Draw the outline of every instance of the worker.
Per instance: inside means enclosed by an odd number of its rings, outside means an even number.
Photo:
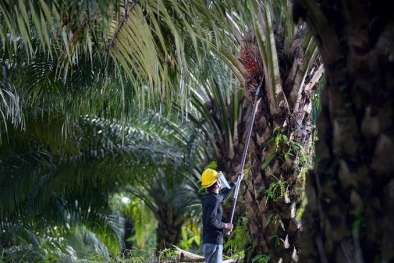
[[[223,255],[223,233],[230,233],[233,229],[233,224],[222,222],[222,217],[223,213],[222,206],[222,202],[228,198],[235,187],[235,183],[228,183],[223,174],[212,169],[207,169],[202,173],[201,180],[201,184],[203,188],[207,189],[207,193],[203,196],[202,201],[203,242],[202,250],[206,261],[206,263],[221,263]],[[223,191],[219,191],[224,187]]]

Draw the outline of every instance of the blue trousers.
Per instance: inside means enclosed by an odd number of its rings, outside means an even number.
[[[202,251],[206,261],[206,263],[222,263],[223,251],[223,245],[213,244],[205,243],[207,244],[203,244],[202,249]]]

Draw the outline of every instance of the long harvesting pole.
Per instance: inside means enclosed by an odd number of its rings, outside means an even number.
[[[235,210],[236,205],[239,193],[240,184],[242,179],[242,175],[244,168],[247,153],[250,140],[251,136],[252,129],[254,124],[255,117],[257,109],[259,95],[263,81],[263,79],[262,79],[259,85],[255,95],[254,105],[253,106],[252,116],[249,127],[247,135],[244,149],[241,161],[240,171],[239,171],[235,188],[230,219],[230,223],[234,222],[233,221]]]

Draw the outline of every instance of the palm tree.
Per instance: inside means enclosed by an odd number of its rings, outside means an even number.
[[[308,177],[306,188],[308,203],[303,219],[304,230],[302,234],[302,262],[390,262],[394,260],[393,226],[392,221],[394,204],[392,194],[394,168],[393,119],[393,92],[392,67],[393,19],[383,2],[355,1],[347,3],[339,1],[324,2],[320,1],[296,1],[294,7],[294,17],[296,21],[302,19],[306,21],[318,39],[319,48],[325,67],[327,82],[322,94],[322,110],[318,122],[318,132],[319,140],[316,145],[316,165],[313,174]]]
[[[154,242],[155,232],[157,226],[156,222],[152,222],[154,215],[147,205],[146,206],[145,201],[125,191],[120,191],[111,197],[111,203],[115,211],[119,211],[123,214],[125,227],[124,230],[123,241],[124,245],[122,253],[125,257],[129,256],[131,250],[136,248],[142,250],[148,251],[148,248],[154,248],[156,243]],[[147,222],[150,222],[148,225]]]
[[[311,100],[314,87],[322,75],[322,70],[314,41],[307,31],[304,24],[294,25],[290,15],[290,3],[286,1],[251,1],[243,3],[227,1],[224,3],[213,5],[209,11],[215,19],[211,22],[213,35],[211,45],[213,58],[203,66],[213,74],[196,77],[203,89],[192,89],[191,102],[200,114],[193,117],[214,147],[219,168],[234,178],[239,171],[255,95],[260,97],[247,160],[250,171],[246,178],[239,209],[239,215],[248,219],[246,227],[250,242],[245,257],[245,262],[250,262],[259,258],[269,258],[270,262],[282,261],[287,262],[295,261],[299,246],[297,235],[300,226],[295,214],[300,205],[301,194],[299,188],[303,186],[307,165],[306,158],[312,151],[312,132],[310,120]],[[256,89],[259,82],[263,82],[262,93],[256,95]],[[219,60],[226,64],[227,71],[221,65],[214,60]],[[217,31],[216,25],[221,25],[222,31]],[[241,85],[243,89],[234,87]]]
[[[55,149],[50,147],[50,140],[45,139],[47,133],[56,138],[56,129],[51,130],[43,124],[36,122],[32,130],[28,127],[24,134],[9,129],[7,143],[3,141],[0,167],[1,197],[0,221],[7,223],[21,221],[24,225],[31,221],[39,220],[35,227],[44,228],[55,225],[66,225],[74,226],[82,224],[96,233],[99,238],[115,253],[119,250],[119,232],[111,222],[110,218],[112,212],[108,205],[109,194],[118,190],[122,182],[126,181],[130,183],[137,182],[136,175],[145,173],[145,169],[162,169],[163,166],[176,167],[182,164],[182,153],[175,151],[172,145],[168,145],[164,136],[155,134],[147,129],[139,129],[137,125],[131,127],[119,125],[114,122],[107,123],[97,119],[92,121],[88,119],[83,119],[73,137],[64,142],[65,149],[59,154]],[[26,219],[20,218],[22,213]],[[57,128],[57,134],[62,132]]]
[[[137,179],[138,183],[134,185],[127,185],[126,191],[142,200],[146,206],[150,208],[158,223],[156,233],[156,245],[157,251],[161,251],[174,245],[179,245],[181,240],[182,226],[193,217],[201,211],[201,203],[198,194],[199,187],[198,182],[199,178],[197,170],[199,165],[206,156],[202,151],[208,150],[201,140],[202,138],[191,124],[172,115],[168,118],[160,117],[160,121],[150,122],[151,127],[159,126],[155,130],[162,130],[170,140],[173,147],[170,150],[174,151],[181,156],[178,160],[184,165],[172,166],[166,166],[159,169],[144,169],[144,171]],[[176,112],[175,108],[171,109]]]
[[[148,206],[153,213],[158,223],[156,231],[156,248],[157,252],[170,248],[174,245],[179,245],[181,239],[182,227],[190,216],[200,210],[200,200],[197,194],[198,189],[193,188],[185,179],[185,175],[176,174],[181,172],[180,169],[177,170],[171,169],[157,174],[151,178],[142,178],[140,184],[143,187],[133,186],[128,188],[127,191],[144,201],[144,204]]]

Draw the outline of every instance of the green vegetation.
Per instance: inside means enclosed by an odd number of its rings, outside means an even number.
[[[260,247],[253,242],[250,226],[258,228],[262,209],[268,209],[265,227],[274,225],[282,231],[279,235],[269,234],[266,241],[274,240],[275,245],[283,244],[284,220],[272,207],[286,196],[291,180],[277,175],[283,172],[286,163],[300,173],[303,187],[312,154],[278,124],[281,96],[288,96],[291,106],[300,104],[302,88],[307,84],[294,81],[305,79],[316,56],[316,45],[309,34],[296,30],[290,15],[290,4],[284,1],[242,3],[235,0],[211,4],[198,0],[189,3],[180,1],[22,1],[17,5],[11,1],[2,1],[0,7],[0,262],[154,262],[160,260],[176,260],[180,258],[173,245],[200,255],[201,235],[199,177],[204,167],[223,169],[229,177],[236,175],[238,153],[243,151],[245,127],[250,115],[250,103],[246,100],[266,71],[264,98],[273,103],[262,106],[266,111],[258,121],[273,136],[253,138],[256,142],[254,152],[249,153],[245,175],[253,177],[252,171],[270,181],[264,184],[257,178],[249,178],[248,184],[256,179],[256,196],[248,195],[265,204],[255,210],[244,199],[240,200],[240,213],[231,236],[226,238],[226,257],[241,258],[252,255],[252,262],[269,262],[275,255],[260,253]],[[295,49],[302,53],[305,63],[289,81],[289,86],[284,86]],[[262,162],[253,160],[262,149],[269,149],[269,154]],[[254,64],[249,55],[255,49],[261,59]],[[247,209],[256,211],[257,216],[246,213]],[[267,108],[276,114],[271,116]]]

